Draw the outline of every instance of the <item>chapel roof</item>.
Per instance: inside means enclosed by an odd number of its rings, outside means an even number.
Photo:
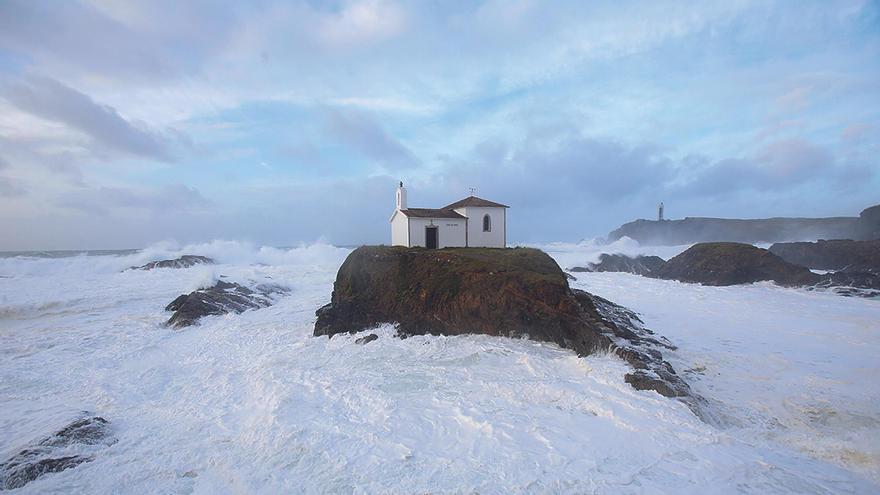
[[[445,207],[443,208],[448,210],[465,207],[498,207],[509,208],[509,206],[487,200],[474,196],[470,196]]]
[[[450,209],[413,208],[410,208],[399,211],[408,217],[429,218],[446,218],[465,219],[466,217]]]

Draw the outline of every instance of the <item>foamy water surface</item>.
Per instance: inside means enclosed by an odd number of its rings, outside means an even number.
[[[704,424],[683,403],[625,385],[626,364],[611,356],[579,357],[554,345],[484,336],[394,338],[391,327],[377,329],[380,339],[365,346],[354,345],[355,336],[311,337],[315,309],[329,301],[335,272],[350,250],[319,244],[280,250],[227,241],[192,246],[160,245],[125,255],[0,258],[0,462],[86,410],[109,419],[118,442],[99,452],[94,461],[60,473],[46,475],[19,490],[23,493],[516,493],[880,493],[880,343],[880,302],[759,284],[721,289],[612,273],[581,273],[572,284],[641,312],[647,325],[680,347],[666,356],[708,402],[719,424]],[[269,281],[290,287],[292,292],[270,308],[204,319],[200,325],[183,330],[166,329],[164,306],[179,294],[209,285],[221,277],[248,285]],[[563,267],[582,266],[604,251],[672,256],[686,247],[645,248],[625,239],[608,248],[591,243],[542,245]],[[122,271],[126,267],[182,254],[211,255],[219,264],[178,270]]]

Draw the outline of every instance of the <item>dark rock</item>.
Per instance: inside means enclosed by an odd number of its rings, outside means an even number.
[[[780,285],[793,286],[813,285],[821,279],[807,268],[789,263],[769,251],[748,244],[730,243],[702,243],[693,246],[665,263],[652,277],[676,280],[707,285],[721,286],[745,284],[761,281],[772,281]]]
[[[839,295],[872,298],[880,296],[880,273],[842,271],[820,275],[818,282],[811,287],[815,289],[829,289]]]
[[[98,416],[87,416],[74,421],[58,431],[27,447],[0,465],[0,489],[12,489],[21,487],[45,474],[59,472],[93,460],[98,449],[114,444],[117,440],[110,434],[108,421]]]
[[[768,249],[787,262],[815,269],[856,272],[864,272],[880,274],[880,240],[865,241],[843,240],[820,240],[816,242],[775,243]]]
[[[352,251],[339,270],[330,303],[318,310],[314,333],[317,336],[360,331],[385,323],[396,323],[398,336],[479,334],[530,339],[553,343],[583,355],[610,349],[632,365],[643,376],[667,382],[666,388],[653,384],[650,388],[671,397],[681,397],[694,406],[699,400],[663,358],[659,348],[672,349],[671,345],[644,328],[635,313],[583,291],[570,289],[564,274],[552,258],[540,250],[526,248],[504,249],[453,249],[433,250],[364,246]],[[644,378],[633,386],[640,386],[648,380]]]
[[[362,337],[359,338],[355,340],[355,344],[365,345],[366,344],[370,342],[374,341],[378,339],[378,336],[375,334],[369,334],[369,335]]]
[[[574,272],[622,272],[648,276],[652,273],[656,272],[665,262],[662,258],[655,256],[640,256],[632,257],[621,254],[612,254],[602,253],[598,263],[591,263],[586,267],[575,267],[570,270]]]
[[[858,240],[880,240],[880,204],[864,209],[860,214],[854,238]]]
[[[241,313],[247,310],[267,307],[273,304],[276,296],[288,293],[288,289],[275,285],[259,285],[254,290],[236,283],[219,281],[212,287],[198,290],[179,296],[166,306],[165,310],[175,312],[165,324],[175,328],[181,328],[195,324],[199,318],[209,315],[220,315],[230,313]]]
[[[184,255],[179,258],[170,260],[154,261],[138,267],[131,267],[127,270],[150,270],[158,268],[187,268],[195,265],[204,264],[213,264],[216,262],[209,257],[193,255]]]

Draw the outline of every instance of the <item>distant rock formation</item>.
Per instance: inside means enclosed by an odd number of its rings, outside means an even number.
[[[602,253],[598,263],[591,263],[584,267],[575,267],[570,269],[571,272],[622,272],[648,276],[658,270],[665,262],[662,258],[655,256],[646,256],[640,255],[632,257],[621,254],[612,254]]]
[[[706,285],[722,286],[753,283],[760,281],[771,281],[784,286],[796,286],[813,285],[819,281],[819,276],[813,273],[807,268],[789,263],[768,251],[749,244],[722,242],[697,244],[669,260],[653,275],[657,278],[670,279]]]
[[[769,250],[786,261],[810,268],[816,269],[855,272],[866,272],[880,274],[880,240],[866,241],[840,240],[820,240],[816,242],[777,243],[772,245]]]
[[[632,238],[643,245],[679,245],[703,242],[736,242],[753,244],[822,239],[852,239],[861,240],[880,239],[880,204],[863,210],[859,217],[799,218],[734,219],[690,217],[679,220],[638,220],[627,223],[609,233],[608,238],[609,243],[624,237]]]
[[[855,235],[852,238],[856,240],[880,240],[880,205],[876,205],[865,209],[861,212],[859,217]]]
[[[225,282],[220,280],[213,287],[198,290],[179,296],[166,306],[165,310],[175,312],[165,324],[174,328],[181,328],[195,324],[201,317],[209,315],[220,315],[230,313],[241,313],[247,310],[268,307],[274,303],[274,297],[289,293],[288,289],[275,285],[259,285],[254,290],[236,283]]]
[[[111,445],[117,441],[109,432],[109,422],[100,416],[86,416],[72,422],[61,429],[30,445],[0,464],[0,489],[13,489],[21,487],[48,473],[54,473],[75,467],[83,463],[93,461],[95,452],[100,448]]]
[[[552,258],[537,249],[457,249],[429,250],[394,247],[364,246],[352,252],[340,268],[334,286],[331,302],[317,311],[316,336],[352,333],[387,323],[396,324],[399,336],[430,334],[437,335],[483,334],[551,342],[584,356],[600,350],[611,349],[634,367],[635,371],[626,375],[626,381],[638,389],[649,389],[670,397],[682,397],[692,406],[698,402],[688,386],[662,357],[660,350],[674,347],[645,328],[633,312],[583,291],[570,289],[564,274]]]
[[[187,268],[195,265],[204,264],[215,264],[214,260],[208,257],[195,255],[184,255],[176,259],[156,261],[154,261],[141,266],[134,266],[127,269],[128,270],[152,270],[158,268]]]

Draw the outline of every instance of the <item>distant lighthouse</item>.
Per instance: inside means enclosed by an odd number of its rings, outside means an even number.
[[[664,205],[661,201],[658,207],[658,221],[663,221],[664,219]]]

